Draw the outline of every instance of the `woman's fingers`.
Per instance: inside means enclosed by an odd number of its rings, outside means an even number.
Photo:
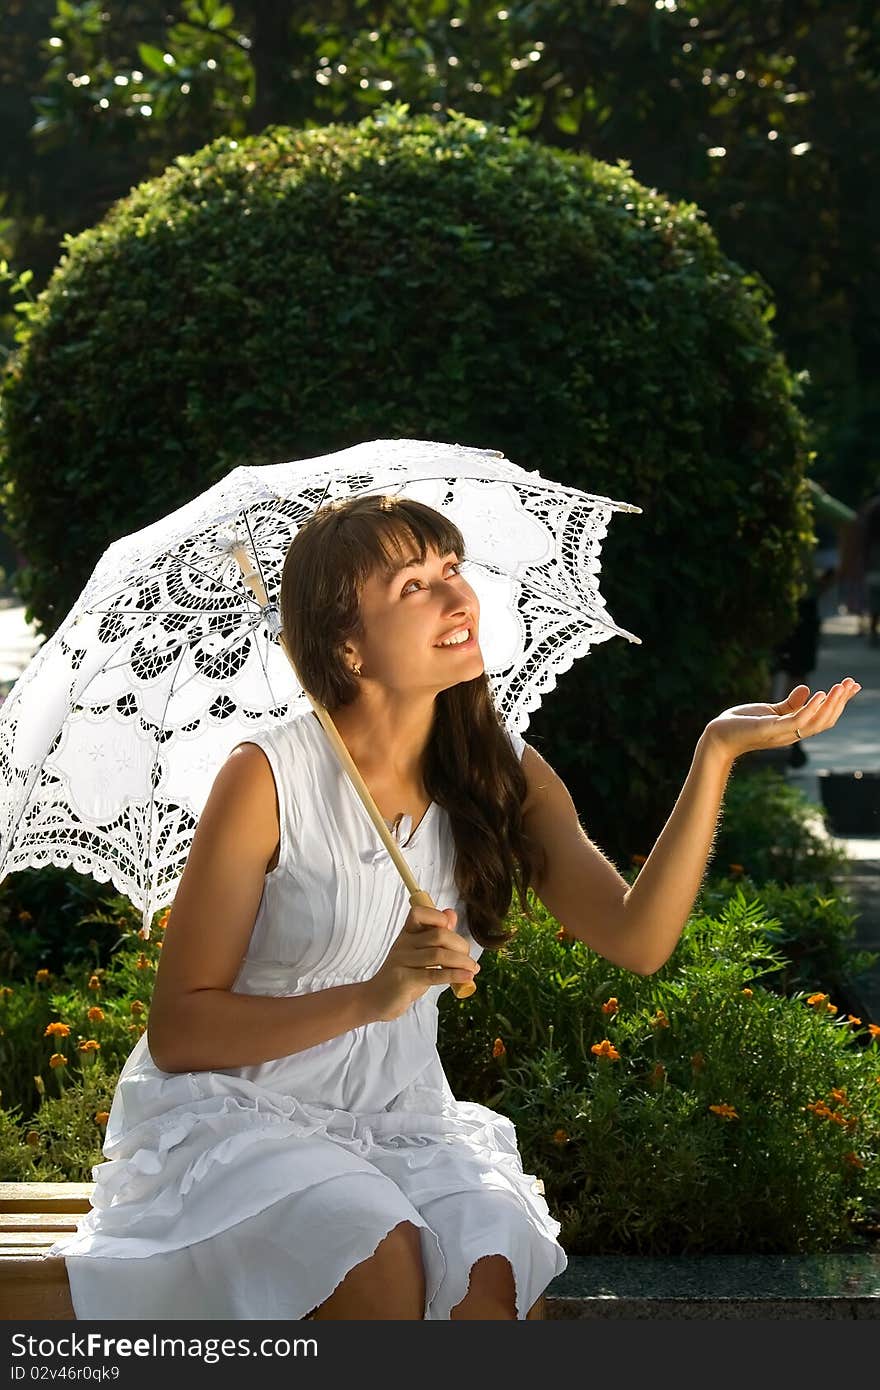
[[[828,692],[817,691],[794,716],[794,723],[803,733],[807,729],[814,735],[830,727],[836,722],[842,708],[862,687],[850,678],[833,685]]]

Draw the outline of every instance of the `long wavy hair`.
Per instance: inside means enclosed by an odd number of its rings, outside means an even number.
[[[390,578],[392,566],[415,552],[424,564],[428,546],[441,555],[454,552],[464,561],[464,540],[458,528],[438,511],[413,499],[372,494],[333,502],[318,509],[298,530],[285,557],[279,597],[282,640],[302,684],[330,713],[357,700],[360,685],[343,658],[347,640],[364,636],[359,602],[364,583],[376,572]],[[499,948],[515,934],[504,926],[516,885],[520,909],[534,921],[527,899],[528,888],[544,870],[544,850],[524,832],[522,810],[527,784],[520,762],[512,748],[484,673],[437,693],[434,723],[425,755],[423,777],[427,793],[448,815],[456,851],[455,882],[466,905],[470,933],[483,948]]]

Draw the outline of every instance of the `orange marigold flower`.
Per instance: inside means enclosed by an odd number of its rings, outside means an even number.
[[[136,999],[130,1003],[130,1011],[133,1016],[141,1015],[145,1009],[145,1005],[140,1000]]]
[[[99,978],[96,974],[92,974],[89,979],[87,986],[89,990],[96,991],[101,988],[101,982]]]
[[[140,939],[147,940],[150,938],[150,932],[149,928],[142,927],[138,929],[136,934]]]
[[[862,1159],[853,1151],[850,1151],[843,1155],[844,1161],[855,1167],[864,1168],[865,1165]]]
[[[619,1060],[620,1054],[614,1047],[610,1040],[606,1038],[600,1042],[591,1046],[591,1052],[598,1057],[603,1057],[612,1060]]]
[[[58,1021],[48,1023],[44,1032],[44,1036],[54,1036],[65,1037],[70,1034],[70,1028],[67,1024]]]
[[[492,1053],[493,1059],[506,1054],[506,1048],[504,1042],[499,1036],[494,1040]]]
[[[868,1028],[872,1039],[876,1039],[880,1038],[880,1025],[869,1023]]]
[[[749,998],[753,997],[753,989],[746,987],[741,990],[742,994]]]
[[[834,1100],[838,1101],[844,1105],[848,1105],[849,1103],[845,1088],[831,1088],[830,1094]]]
[[[727,1103],[719,1103],[721,1104],[710,1105],[709,1110],[726,1118],[739,1118],[733,1106]]]
[[[701,1070],[705,1064],[705,1059],[703,1053],[699,1051],[691,1055],[691,1065],[694,1070]]]
[[[28,910],[21,910],[18,914],[18,921],[24,924],[30,923],[33,920],[32,915]]]
[[[668,1017],[662,1009],[658,1009],[651,1020],[652,1027],[670,1027]]]
[[[38,1131],[32,1129],[27,1132],[25,1136],[25,1142],[32,1147],[36,1147],[39,1146],[40,1138]]]
[[[50,978],[50,971],[46,968],[39,968],[35,974],[35,982],[47,982]]]
[[[564,1128],[558,1128],[553,1135],[553,1142],[558,1145],[561,1146],[569,1142],[570,1136]]]
[[[102,1110],[95,1113],[94,1120],[100,1125],[106,1125],[109,1119],[110,1111]]]
[[[862,1021],[861,1019],[848,1013],[847,1018],[854,1026],[861,1025]]]
[[[54,1053],[49,1060],[49,1065],[53,1068],[63,1067],[67,1065],[67,1060],[63,1053]]]
[[[94,1006],[88,1009],[87,1016],[88,1020],[94,1022],[103,1022],[105,1019],[105,1012],[98,1006]]]
[[[161,912],[158,917],[156,923],[158,929],[163,930],[166,928],[172,908],[168,907]]]
[[[151,968],[151,963],[145,954],[143,952],[138,955],[136,963],[136,968],[140,970],[145,970]]]
[[[635,865],[643,865],[648,857],[640,854],[632,854],[630,857],[631,863]]]
[[[847,1123],[846,1117],[839,1113],[831,1111],[829,1111],[827,1118],[832,1122],[844,1127]]]
[[[611,996],[601,1007],[601,1011],[606,1015],[612,1015],[619,1011],[618,998]]]
[[[160,952],[163,948],[163,941],[155,941],[155,949]]]
[[[97,1040],[91,1039],[81,1041],[78,1045],[78,1050],[85,1053],[94,1052],[100,1049],[100,1044]]]
[[[821,1117],[826,1117],[830,1116],[832,1112],[824,1101],[819,1100],[813,1103],[809,1103],[804,1107]]]
[[[823,993],[814,993],[807,998],[806,1002],[809,1006],[814,1007],[821,1003],[823,1003],[828,999],[828,995]]]
[[[555,938],[561,941],[569,939],[569,934],[564,927],[560,926],[555,934]]]
[[[825,1007],[827,1012],[832,1013],[832,1014],[838,1012],[838,1007],[828,1002]]]

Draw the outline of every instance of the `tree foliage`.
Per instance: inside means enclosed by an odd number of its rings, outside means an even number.
[[[769,287],[777,314],[774,327],[792,365],[804,374],[804,408],[816,422],[816,478],[855,505],[874,476],[880,393],[871,365],[878,349],[878,195],[880,11],[863,0],[765,0],[761,5],[715,0],[467,0],[455,5],[435,0],[307,0],[283,7],[272,0],[184,0],[174,3],[57,0],[9,0],[5,51],[0,54],[13,139],[0,169],[0,188],[8,189],[6,251],[46,283],[62,233],[90,225],[135,182],[222,133],[237,139],[273,123],[300,126],[356,121],[387,99],[406,101],[413,112],[458,111],[519,130],[537,142],[629,164],[642,183],[702,207],[727,253]],[[17,105],[13,84],[23,76]]]

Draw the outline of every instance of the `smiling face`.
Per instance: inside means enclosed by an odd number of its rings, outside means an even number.
[[[480,675],[484,668],[479,642],[479,600],[461,572],[456,552],[441,555],[427,547],[424,564],[419,561],[417,548],[404,544],[401,555],[391,558],[392,573],[374,572],[363,584],[360,603],[362,634],[345,645],[348,664],[361,663],[363,678],[400,693],[437,692]],[[442,647],[436,644],[465,628],[470,630],[465,643]]]

